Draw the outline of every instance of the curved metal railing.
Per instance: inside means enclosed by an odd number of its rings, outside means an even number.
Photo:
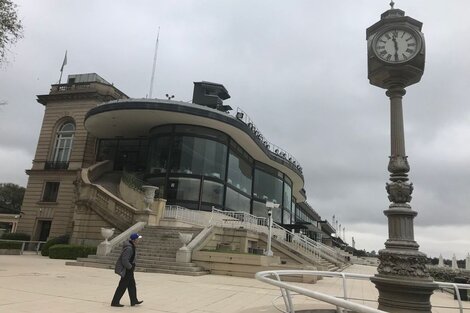
[[[336,307],[337,312],[344,312],[344,309],[351,310],[358,313],[387,313],[383,311],[350,301],[347,292],[347,279],[368,280],[374,275],[372,275],[318,271],[294,270],[279,270],[275,271],[263,271],[255,274],[255,278],[260,281],[279,287],[281,290],[281,295],[283,299],[286,310],[281,312],[290,313],[295,313],[294,305],[292,299],[293,292],[318,300],[328,303]],[[282,275],[294,276],[298,275],[303,276],[307,275],[327,277],[342,277],[343,299],[307,289],[297,285],[293,285],[281,280]],[[459,305],[453,309],[458,309],[460,313],[464,312],[463,304],[460,296],[459,289],[470,290],[470,284],[464,284],[441,282],[433,282],[440,288],[453,288]]]

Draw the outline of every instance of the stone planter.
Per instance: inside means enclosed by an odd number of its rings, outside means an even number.
[[[144,202],[146,206],[144,209],[146,211],[151,211],[152,204],[154,203],[155,193],[159,188],[155,186],[147,185],[142,186],[142,187],[144,191]]]

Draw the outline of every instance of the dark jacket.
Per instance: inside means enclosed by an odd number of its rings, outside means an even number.
[[[129,241],[124,241],[122,251],[115,265],[115,273],[121,276],[122,277],[124,277],[126,273],[126,270],[132,270],[135,265],[134,266],[135,254],[135,248],[131,242]]]

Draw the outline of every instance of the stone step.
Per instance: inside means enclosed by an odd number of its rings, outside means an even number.
[[[140,272],[159,273],[174,274],[192,276],[200,276],[209,274],[209,272],[202,269],[198,270],[192,270],[188,271],[183,269],[175,269],[155,268],[137,267],[135,271]],[[66,262],[66,265],[75,266],[80,266],[97,268],[108,269],[115,269],[113,264],[91,262],[73,261],[69,261],[71,262]]]
[[[194,276],[198,276],[207,275],[210,273],[207,271],[203,271],[205,270],[191,272],[183,271],[179,271],[155,269],[146,269],[142,272],[157,273],[174,274],[179,275]]]
[[[173,261],[176,257],[176,254],[138,254],[137,256],[137,260],[148,259],[164,258],[169,259],[173,259]],[[115,259],[116,261],[119,256],[119,254],[111,254],[107,256],[109,256],[114,259]]]
[[[163,266],[172,265],[182,266],[193,267],[197,267],[197,264],[191,262],[191,263],[176,262],[175,259],[155,260],[157,259],[138,259],[137,264],[144,267],[144,265],[151,264],[158,264]],[[99,261],[104,263],[105,262],[110,262],[108,263],[113,264],[116,262],[116,258],[108,257],[109,256],[104,257],[100,256],[90,256],[87,258],[80,258],[76,260],[78,261],[87,262],[85,261],[95,262]]]
[[[165,264],[141,264],[139,263],[137,267],[137,271],[160,270],[167,270],[178,271],[193,272],[202,271],[204,270],[200,267],[190,263],[189,262],[190,266],[185,265]],[[114,269],[114,262],[106,260],[97,259],[93,260],[85,259],[81,259],[76,261],[90,267],[109,268]]]
[[[188,263],[176,262],[176,253],[183,245],[180,240],[179,233],[193,233],[193,239],[203,228],[159,227],[147,227],[139,232],[144,238],[137,247],[137,257],[136,261],[137,265],[136,271],[162,273],[188,275],[196,276],[208,274],[203,268],[198,266],[194,263]],[[75,262],[67,262],[66,265],[84,266],[101,268],[114,269],[115,263],[121,253],[122,245],[113,248],[110,254],[106,256],[101,256],[91,255],[87,258],[80,258]]]

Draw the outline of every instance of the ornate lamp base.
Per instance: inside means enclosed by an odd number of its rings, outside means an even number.
[[[370,279],[376,286],[379,292],[379,304],[378,309],[393,313],[408,313],[413,312],[428,313],[432,313],[431,308],[430,298],[433,292],[438,287],[429,279],[405,280],[403,277],[399,278],[394,278],[379,274]]]

